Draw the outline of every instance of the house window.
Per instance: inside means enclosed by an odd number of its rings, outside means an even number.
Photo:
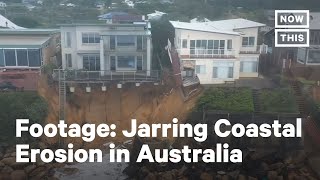
[[[194,40],[190,40],[190,53],[191,55],[195,54],[195,46],[196,48],[195,44],[196,46],[196,41]]]
[[[255,37],[243,37],[242,40],[242,46],[245,47],[250,47],[254,46],[255,42]]]
[[[320,51],[318,50],[311,50],[309,51],[309,55],[308,62],[306,63],[319,64],[320,64]]]
[[[32,67],[37,67],[41,66],[40,51],[39,49],[34,49],[32,50],[28,50],[28,54],[29,66]]]
[[[5,62],[6,66],[16,66],[16,57],[15,50],[13,49],[6,49],[4,50],[5,58]]]
[[[127,35],[119,35],[121,36],[117,36],[117,46],[135,46],[135,36]]]
[[[82,33],[82,43],[85,44],[95,44],[100,43],[100,37],[99,33]]]
[[[256,61],[241,61],[240,66],[240,72],[249,73],[253,73],[258,72],[258,62]]]
[[[204,65],[196,65],[196,74],[206,74],[206,66]]]
[[[110,48],[111,50],[115,50],[116,44],[116,40],[115,36],[110,36]]]
[[[230,50],[232,49],[232,40],[227,40],[227,49]]]
[[[66,35],[65,40],[66,44],[66,48],[70,48],[71,46],[71,32],[66,32],[65,37]]]
[[[141,56],[137,56],[137,70],[142,70],[143,68],[143,57]]]
[[[136,69],[135,58],[135,56],[118,56],[117,59],[117,67],[120,68],[135,69]]]
[[[99,55],[84,55],[83,58],[83,67],[85,70],[92,71],[99,71],[100,69],[100,59]]]
[[[182,42],[182,48],[187,48],[187,41],[188,43],[187,39],[183,39]]]
[[[18,66],[28,66],[28,53],[27,49],[18,49],[17,51],[16,49],[17,58],[17,62]]]
[[[110,70],[114,70],[112,71],[116,70],[116,57],[114,56],[110,56]]]
[[[213,68],[213,72],[212,77],[215,78],[227,79],[228,78],[233,78],[233,68],[234,64],[229,62],[216,62],[215,64],[214,62]]]
[[[143,48],[143,36],[137,36],[137,50],[142,50]]]
[[[5,66],[4,55],[3,49],[0,49],[0,67],[1,67]]]
[[[66,67],[68,68],[72,68],[72,55],[70,54],[65,54],[66,63]]]

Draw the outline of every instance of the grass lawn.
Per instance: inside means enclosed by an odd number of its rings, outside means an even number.
[[[283,88],[279,89],[265,89],[260,91],[260,96],[261,110],[262,112],[271,113],[297,113],[299,112],[295,97],[291,89],[287,88]]]
[[[254,110],[253,99],[252,94],[252,90],[248,88],[212,88],[207,90],[206,90],[204,94],[199,100],[196,107],[199,112],[203,109],[208,110],[221,110],[231,112],[253,112]]]

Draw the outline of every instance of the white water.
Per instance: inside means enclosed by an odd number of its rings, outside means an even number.
[[[74,174],[69,176],[64,174],[58,169],[56,169],[57,173],[56,171],[55,177],[56,177],[62,180],[101,180],[105,179],[110,180],[123,180],[129,177],[121,172],[128,166],[128,163],[110,163],[110,159],[109,154],[105,154],[102,159],[101,163],[96,162],[94,163],[84,162],[86,163],[80,163],[72,165],[67,165],[63,168],[75,168],[79,170],[78,172]],[[108,147],[110,143],[106,143],[105,146]],[[131,142],[127,141],[129,142],[124,142],[127,143],[132,143]]]

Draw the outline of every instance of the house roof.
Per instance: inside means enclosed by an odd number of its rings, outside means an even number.
[[[55,34],[59,33],[59,30],[57,29],[0,29],[0,35],[48,35]]]
[[[218,29],[215,27],[206,23],[192,23],[184,22],[174,21],[170,21],[174,28],[179,29],[183,29],[197,31],[209,32],[216,33],[226,34],[235,35],[241,35],[237,32],[231,31],[227,31]]]
[[[45,36],[0,36],[0,48],[39,48],[43,46],[50,38],[51,37]]]
[[[244,19],[231,19],[229,20],[212,21],[206,22],[193,22],[191,23],[174,21],[170,21],[173,26],[178,29],[185,29],[199,31],[209,32],[227,34],[236,35],[240,35],[239,31],[238,33],[233,30],[246,28],[261,27],[266,25],[264,24],[263,24],[248,20]]]
[[[24,28],[17,25],[12,22],[0,14],[0,28],[4,28],[15,29],[24,29]]]
[[[310,26],[309,28],[313,30],[320,30],[320,12],[311,12],[310,15]]]
[[[238,19],[234,19],[224,20],[216,21],[204,22],[215,27],[222,30],[228,30],[241,29],[257,27],[267,26],[264,24],[260,23],[245,19],[240,18]]]

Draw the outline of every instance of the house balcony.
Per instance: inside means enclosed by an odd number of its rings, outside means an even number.
[[[251,46],[241,47],[240,52],[238,53],[243,54],[267,54],[268,48],[268,46],[266,45],[260,45],[256,46]]]
[[[55,81],[57,81],[61,80],[67,82],[87,83],[92,82],[160,82],[161,80],[160,71],[156,70],[146,71],[118,71],[102,70],[98,71],[76,70],[71,70],[55,69],[52,76]]]
[[[231,49],[225,50],[227,49],[190,49],[188,52],[179,50],[178,51],[182,59],[190,59],[194,58],[201,59],[207,59],[211,58],[218,59],[234,59],[236,54],[235,51],[236,50]]]

